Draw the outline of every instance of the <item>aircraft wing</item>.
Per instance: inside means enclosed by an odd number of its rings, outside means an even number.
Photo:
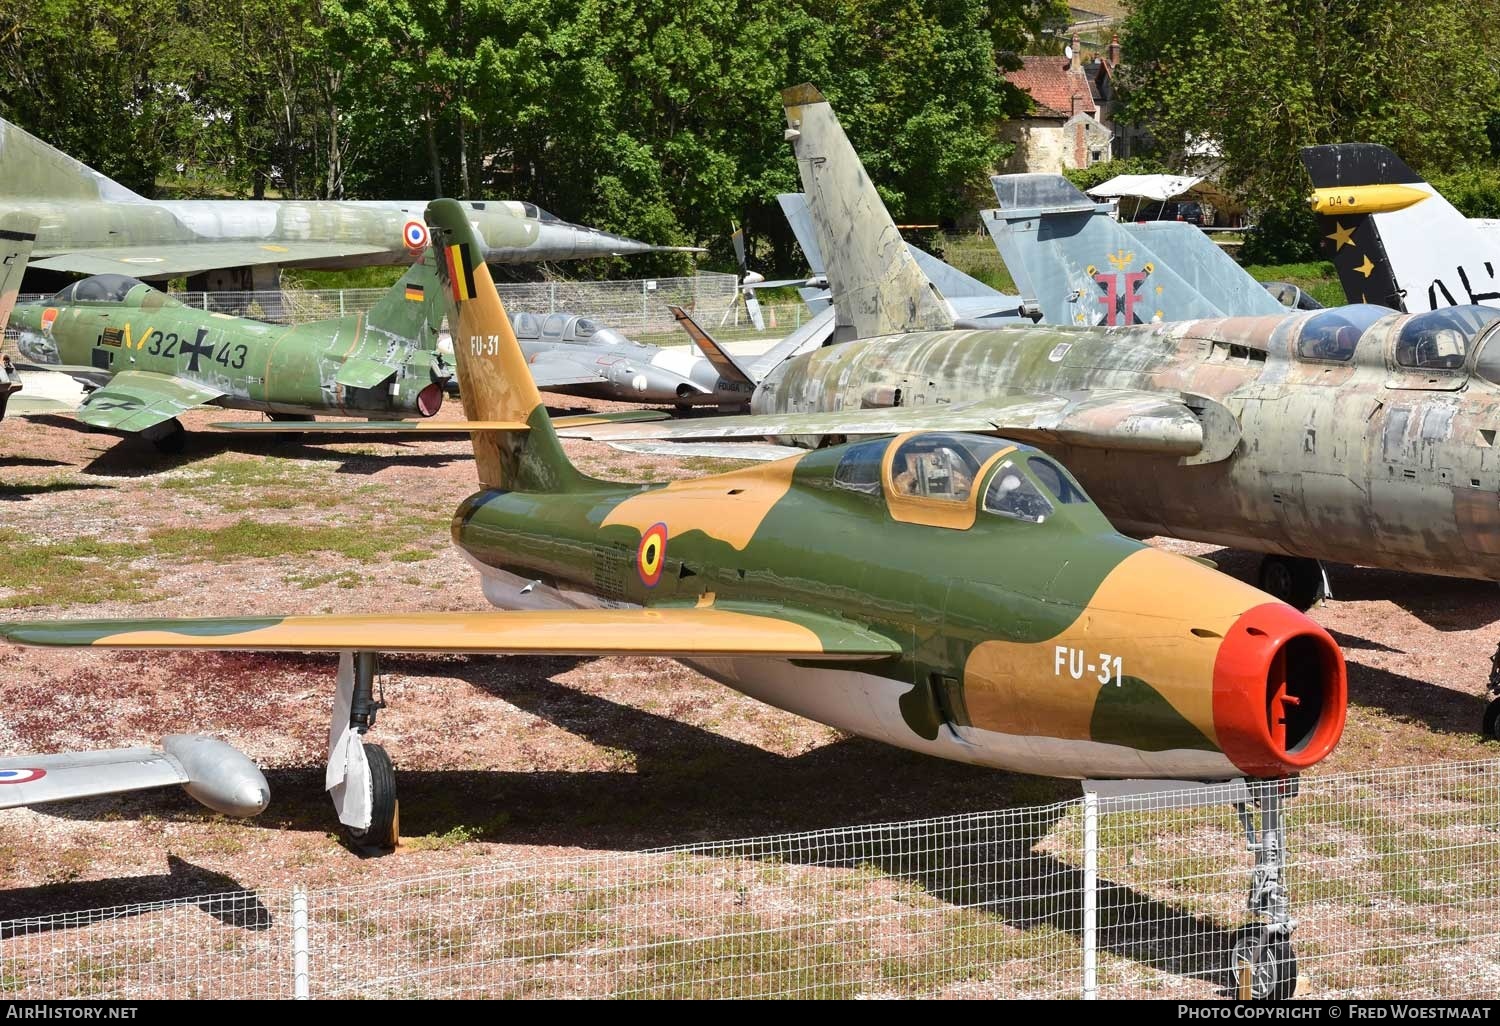
[[[871,660],[901,655],[899,642],[841,618],[749,603],[671,607],[302,616],[255,618],[40,621],[0,623],[0,636],[17,645],[135,649],[200,649],[242,651],[338,651],[604,656],[609,655],[658,655],[672,657],[751,656],[819,661]]]
[[[71,250],[31,261],[30,267],[86,275],[116,273],[146,279],[191,275],[227,267],[292,264],[297,265],[338,258],[389,252],[390,247],[355,243],[292,241],[281,242],[225,241],[185,242],[135,246],[105,247]]]
[[[6,415],[16,417],[41,416],[45,415],[58,416],[68,416],[74,414],[77,407],[54,399],[17,393],[12,395],[6,408]]]
[[[591,365],[584,365],[571,358],[550,352],[539,352],[528,356],[527,363],[537,387],[542,390],[573,385],[598,384],[603,378],[602,374]]]
[[[525,431],[529,427],[525,423],[496,421],[410,420],[376,421],[326,420],[297,422],[275,421],[237,422],[223,421],[210,424],[209,428],[233,433],[306,434],[366,434],[461,435],[490,430]],[[555,427],[587,427],[611,423],[649,422],[669,419],[665,410],[638,410],[554,417],[551,421]]]
[[[1110,389],[1063,393],[1027,393],[997,396],[969,403],[688,419],[648,425],[606,425],[568,429],[560,435],[610,442],[649,439],[692,441],[775,438],[793,436],[877,436],[929,430],[961,431],[1000,434],[1020,440],[1045,440],[1083,447],[1152,452],[1190,458],[1194,462],[1210,462],[1227,457],[1239,440],[1238,423],[1230,412],[1211,400],[1165,393]]]
[[[222,741],[196,735],[172,735],[163,740],[164,751],[143,747],[97,751],[0,757],[0,809],[4,809],[179,785],[209,806],[232,815],[253,815],[264,809],[270,796],[262,773],[247,757]]]
[[[124,432],[138,432],[171,419],[186,411],[223,395],[223,391],[179,377],[145,371],[124,371],[116,375],[103,387],[91,393],[75,413],[77,419],[92,426]]]

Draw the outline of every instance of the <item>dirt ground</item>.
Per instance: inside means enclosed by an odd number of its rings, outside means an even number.
[[[404,846],[386,858],[365,858],[342,843],[321,785],[334,658],[0,649],[0,753],[156,743],[167,732],[196,731],[228,739],[261,763],[273,788],[270,810],[249,823],[218,818],[175,791],[0,813],[0,918],[296,883],[320,886],[583,850],[614,850],[1049,802],[1077,796],[1077,783],[973,769],[870,743],[756,703],[667,659],[387,658],[384,711],[374,734],[398,764]],[[66,420],[6,420],[0,427],[0,499],[8,570],[0,568],[0,617],[266,614],[484,608],[474,575],[448,542],[448,515],[475,486],[466,439],[306,445],[238,439],[204,429],[225,413],[190,414],[187,452],[169,459],[139,440],[86,431]],[[1344,647],[1350,663],[1351,713],[1343,744],[1316,772],[1492,757],[1498,749],[1477,735],[1500,603],[1495,585],[1337,566],[1330,571],[1334,598],[1313,613]],[[618,479],[679,476],[715,470],[714,461],[653,459],[570,441],[569,450],[590,473]],[[1166,541],[1167,548],[1209,555],[1231,574],[1251,576],[1256,556]]]

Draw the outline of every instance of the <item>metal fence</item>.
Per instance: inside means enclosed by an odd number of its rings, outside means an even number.
[[[498,289],[509,311],[545,314],[559,312],[589,316],[626,333],[676,330],[668,305],[680,305],[713,322],[733,318],[739,292],[735,275],[705,271],[691,277],[589,282],[565,281],[499,284]],[[174,292],[174,296],[187,305],[213,312],[288,323],[302,323],[365,312],[389,291],[381,288],[353,289],[289,289],[274,291]],[[23,301],[45,297],[22,296]]]
[[[0,923],[0,997],[856,997],[1222,997],[1236,994],[1231,952],[1245,922],[1252,863],[1241,822],[1220,791],[1197,788],[1140,797],[1093,796],[1045,806],[628,853],[600,852],[336,888],[222,895]],[[1372,771],[1307,779],[1286,807],[1290,890],[1300,994],[1316,997],[1491,997],[1500,981],[1500,761]]]

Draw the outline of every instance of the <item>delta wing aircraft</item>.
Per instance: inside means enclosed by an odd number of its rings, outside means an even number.
[[[0,212],[21,211],[40,218],[33,269],[79,275],[121,274],[152,281],[187,276],[190,290],[276,289],[280,267],[334,268],[411,263],[428,244],[422,214],[425,201],[155,201],[144,198],[0,118]],[[530,203],[508,201],[465,203],[484,259],[492,263],[525,263],[700,249],[655,246],[564,221]]]
[[[1484,228],[1494,223],[1467,219],[1391,150],[1378,144],[1356,143],[1305,147],[1300,155],[1315,188],[1309,201],[1318,218],[1324,251],[1335,267],[1349,302],[1369,302],[1413,313],[1460,305],[1500,306],[1500,238]]]
[[[1408,316],[1378,306],[1356,305],[1284,316],[1227,318],[1125,327],[1018,327],[976,331],[914,331],[824,348],[786,361],[761,382],[752,401],[753,416],[569,430],[569,434],[613,441],[774,439],[787,445],[816,445],[907,431],[995,431],[1034,443],[1072,467],[1114,525],[1134,536],[1164,535],[1262,552],[1261,587],[1305,609],[1327,591],[1320,560],[1500,582],[1500,449],[1500,309],[1466,304]],[[810,199],[819,176],[834,174],[821,139],[840,130],[827,103],[804,87],[786,93],[788,116]],[[859,284],[868,308],[897,309],[900,295],[882,292],[883,270],[876,264]],[[1500,667],[1497,661],[1482,725],[1492,737],[1500,724]],[[843,283],[829,264],[835,308],[841,309]],[[763,446],[746,457],[776,455]],[[814,199],[814,217],[829,216]]]
[[[186,437],[178,415],[201,404],[260,411],[283,420],[303,420],[323,412],[379,418],[431,417],[441,406],[452,367],[434,350],[434,337],[444,313],[430,257],[418,262],[366,313],[291,327],[198,310],[136,279],[114,273],[78,280],[47,300],[15,306],[9,324],[19,332],[18,348],[30,367],[62,372],[93,388],[72,415],[90,427],[141,434],[166,452],[180,450]],[[54,412],[50,405],[21,414]]]
[[[498,611],[193,619],[10,622],[0,635],[17,645],[340,652],[326,781],[343,823],[360,839],[393,842],[397,799],[390,757],[365,737],[378,711],[372,687],[380,652],[674,656],[752,697],[853,733],[965,763],[1052,775],[1214,780],[1286,777],[1316,764],[1337,745],[1346,713],[1345,663],[1330,635],[1300,612],[1201,564],[1117,534],[1067,469],[1028,445],[985,434],[921,431],[810,452],[744,470],[663,485],[609,483],[585,477],[568,461],[534,385],[461,205],[441,199],[428,208],[454,335],[463,402],[471,424],[480,489],[455,512],[451,534]]]

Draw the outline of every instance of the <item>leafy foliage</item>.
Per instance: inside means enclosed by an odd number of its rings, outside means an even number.
[[[1413,166],[1438,171],[1490,153],[1487,125],[1500,104],[1500,74],[1490,56],[1500,30],[1490,0],[1133,0],[1124,38],[1128,113],[1150,124],[1160,143],[1173,150],[1222,155],[1221,179],[1256,205],[1291,208],[1309,187],[1296,153],[1299,147],[1320,143],[1370,141],[1390,145]]]
[[[0,113],[110,176],[146,193],[408,198],[440,194],[529,199],[561,217],[660,243],[708,243],[720,267],[733,264],[727,240],[730,221],[743,223],[760,259],[790,270],[793,243],[775,204],[775,193],[798,188],[796,168],[783,138],[779,88],[811,80],[833,101],[897,219],[947,223],[974,210],[986,177],[1009,152],[994,130],[1025,101],[995,70],[1066,7],[1056,0],[796,0],[775,6],[738,0],[47,0],[13,0],[0,10]],[[682,262],[665,257],[658,265],[632,260],[635,270],[667,272]]]
[[[1063,174],[1073,184],[1084,192],[1120,175],[1135,174],[1166,174],[1177,173],[1158,158],[1137,156],[1092,164],[1086,168],[1064,170]]]

